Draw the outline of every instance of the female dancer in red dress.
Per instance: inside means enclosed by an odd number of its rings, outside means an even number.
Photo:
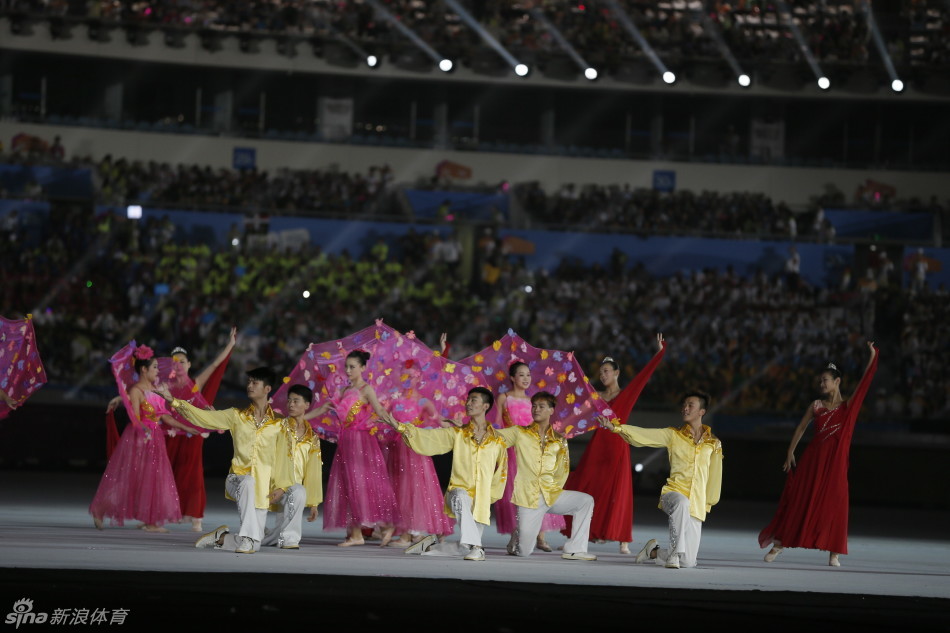
[[[847,554],[849,495],[847,475],[850,446],[857,417],[877,367],[879,353],[872,342],[868,342],[870,356],[863,377],[849,400],[843,400],[840,390],[841,375],[833,364],[829,364],[818,377],[821,397],[809,406],[793,435],[783,468],[788,474],[778,508],[771,522],[759,535],[759,547],[773,546],[764,559],[771,563],[785,547],[796,547],[829,551],[829,566],[840,567],[839,554]],[[815,435],[804,451],[797,467],[794,452],[807,427],[814,417]]]
[[[172,466],[180,499],[182,516],[191,519],[193,531],[202,532],[202,520],[206,504],[206,494],[203,463],[203,443],[210,433],[196,427],[189,433],[177,433],[168,439],[167,446],[169,460]],[[213,404],[231,353],[236,343],[237,328],[232,326],[228,342],[212,363],[194,379],[194,385],[201,393],[207,403]],[[172,352],[172,359],[181,365],[187,377],[190,371],[191,365],[186,349],[177,346]]]
[[[632,540],[633,504],[633,488],[629,445],[619,436],[606,429],[597,428],[594,432],[577,468],[570,474],[564,488],[590,494],[595,500],[594,511],[589,534],[590,540],[619,541],[621,554],[630,554],[628,545]],[[605,389],[599,395],[608,403],[621,423],[625,423],[646,384],[665,353],[665,343],[661,333],[656,336],[658,352],[622,391],[618,385],[619,365],[610,357],[604,359],[598,376]],[[570,536],[572,519],[566,516],[566,528],[561,532]]]

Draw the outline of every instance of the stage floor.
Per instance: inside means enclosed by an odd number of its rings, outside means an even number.
[[[192,547],[197,535],[186,525],[172,525],[168,534],[147,533],[130,526],[94,530],[87,508],[99,480],[97,474],[0,471],[0,588],[0,612],[12,614],[15,600],[32,599],[32,612],[52,615],[58,609],[113,612],[128,609],[124,625],[134,629],[202,622],[225,627],[284,622],[338,623],[356,631],[414,627],[493,631],[529,631],[561,625],[614,629],[679,618],[686,623],[764,626],[776,631],[822,624],[842,630],[934,629],[950,624],[950,512],[852,508],[850,551],[839,568],[827,567],[827,553],[788,549],[772,564],[764,563],[755,539],[775,505],[724,500],[710,515],[704,527],[699,568],[675,570],[634,563],[634,556],[619,555],[616,543],[592,544],[597,562],[564,561],[557,553],[537,552],[525,560],[504,554],[508,536],[485,530],[486,562],[469,562],[453,558],[407,556],[398,548],[381,548],[369,541],[362,547],[338,548],[343,532],[323,532],[320,521],[304,524],[304,539],[300,551],[266,549],[251,556]],[[632,551],[652,537],[664,541],[665,517],[655,507],[655,495],[638,494]],[[205,528],[238,524],[233,504],[223,499],[223,478],[209,478]],[[556,547],[566,539],[551,533],[548,540]]]

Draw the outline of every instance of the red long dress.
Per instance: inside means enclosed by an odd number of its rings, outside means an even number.
[[[182,516],[198,519],[203,517],[206,504],[206,493],[203,464],[203,446],[204,438],[200,435],[204,430],[196,428],[194,433],[188,434],[180,433],[167,439],[167,447],[168,457],[172,467],[179,496]],[[214,370],[201,391],[202,395],[207,402],[213,404],[230,357],[229,354],[222,363]]]
[[[579,465],[569,476],[564,488],[590,494],[594,499],[594,509],[589,534],[589,539],[628,542],[632,542],[633,502],[633,492],[630,447],[620,436],[606,429],[597,428],[593,433],[592,437],[581,458]],[[646,384],[665,353],[665,346],[651,360],[609,404],[621,422],[625,423]],[[572,516],[565,516],[566,526],[562,533],[570,537],[572,525]]]
[[[815,435],[789,473],[773,520],[759,534],[759,543],[762,548],[769,547],[777,541],[784,547],[816,549],[847,555],[847,540],[849,505],[848,471],[850,446],[857,417],[877,368],[878,354],[876,354],[850,399],[830,411],[822,406],[819,399],[814,402]]]

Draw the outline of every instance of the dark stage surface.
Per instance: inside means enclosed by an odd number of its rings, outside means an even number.
[[[3,520],[0,529],[0,606],[7,630],[14,630],[13,605],[23,597],[33,602],[29,613],[47,615],[45,626],[22,620],[19,629],[121,627],[133,630],[183,629],[241,630],[250,627],[267,631],[294,625],[362,631],[396,630],[529,631],[568,627],[580,630],[629,630],[642,626],[723,628],[735,626],[771,630],[945,630],[950,620],[950,513],[892,508],[852,508],[850,555],[842,557],[842,568],[827,567],[827,553],[789,549],[773,564],[763,563],[755,538],[774,508],[767,504],[723,501],[705,522],[699,568],[676,570],[634,564],[633,557],[619,554],[615,543],[591,545],[598,562],[563,561],[556,553],[536,553],[526,560],[504,555],[505,537],[486,529],[486,562],[404,555],[401,550],[374,546],[337,548],[343,533],[322,531],[320,521],[305,526],[301,551],[267,550],[251,555],[194,548],[190,525],[172,525],[170,534],[150,534],[129,526],[95,530],[86,509],[98,482],[97,474],[2,470],[0,480]],[[664,515],[655,508],[655,495],[639,494],[635,516],[633,552],[648,539],[665,535]],[[223,499],[223,478],[210,478],[206,528],[237,521],[233,505]],[[551,533],[548,539],[556,548],[565,538]],[[49,625],[57,613],[62,623]]]

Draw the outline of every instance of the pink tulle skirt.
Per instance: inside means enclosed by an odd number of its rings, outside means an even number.
[[[151,431],[151,439],[147,440],[145,430],[137,425],[130,423],[126,427],[101,479],[89,511],[92,516],[102,519],[108,518],[111,525],[122,526],[126,520],[136,520],[153,525],[178,522],[181,518],[180,505],[174,477],[166,451],[164,434],[161,428]]]
[[[393,485],[396,502],[396,533],[413,532],[429,534],[452,534],[454,527],[454,521],[444,513],[444,496],[431,457],[417,454],[404,443],[399,437],[388,446],[387,457],[387,466]]]
[[[496,530],[503,534],[512,534],[517,526],[517,507],[511,502],[515,478],[517,474],[517,461],[514,448],[508,448],[508,475],[503,496],[493,506],[496,523]],[[563,515],[546,514],[542,521],[541,532],[564,529],[566,524]]]
[[[393,523],[395,516],[395,497],[379,441],[365,431],[344,429],[340,435],[336,452],[333,458],[328,484],[328,493],[324,503],[324,529],[339,529],[362,525],[373,525],[377,523]]]

